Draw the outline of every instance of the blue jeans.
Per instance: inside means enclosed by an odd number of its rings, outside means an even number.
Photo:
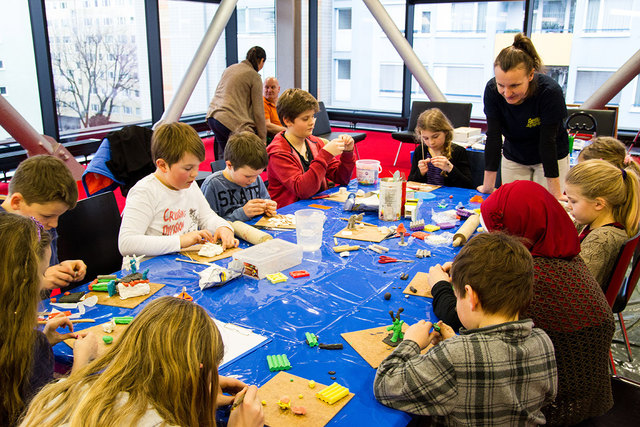
[[[220,122],[211,117],[206,120],[208,124],[214,135],[214,152],[216,160],[224,159],[224,150],[226,146],[231,131]]]

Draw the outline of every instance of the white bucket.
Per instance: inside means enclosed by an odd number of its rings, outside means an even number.
[[[361,160],[357,160],[356,163],[357,179],[359,184],[368,185],[373,185],[377,184],[378,180],[378,175],[382,170],[380,163],[381,162],[377,160],[367,159],[363,159]]]

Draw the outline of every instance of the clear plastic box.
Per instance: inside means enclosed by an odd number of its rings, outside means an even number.
[[[302,248],[296,244],[279,239],[272,239],[233,254],[233,259],[230,263],[228,268],[236,271],[240,271],[244,275],[258,279],[263,279],[269,274],[275,273],[298,265],[302,262],[303,254]]]

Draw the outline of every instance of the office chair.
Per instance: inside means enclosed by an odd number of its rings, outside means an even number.
[[[565,128],[571,133],[587,133],[593,136],[610,136],[615,137],[617,133],[616,130],[616,120],[617,112],[614,110],[597,110],[589,109],[567,108],[568,116],[565,122]]]
[[[367,134],[363,132],[332,132],[328,113],[323,102],[319,100],[319,110],[316,116],[316,121],[312,135],[329,140],[337,138],[342,134],[346,134],[352,137],[355,143],[354,147],[356,154],[356,158],[360,159],[357,147],[357,143],[365,139]]]
[[[395,166],[403,143],[411,143],[415,144],[419,143],[415,140],[414,133],[418,118],[420,114],[429,109],[434,108],[439,108],[449,120],[454,128],[461,127],[468,127],[470,123],[472,104],[468,103],[436,102],[426,101],[413,101],[412,104],[408,128],[404,131],[391,133],[392,138],[400,142],[396,156],[393,165]]]

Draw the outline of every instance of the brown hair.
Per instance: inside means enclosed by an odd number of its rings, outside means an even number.
[[[19,215],[0,212],[0,299],[3,303],[3,308],[0,313],[0,393],[2,397],[0,405],[0,425],[10,425],[15,423],[24,406],[24,394],[28,389],[31,372],[39,294],[41,279],[39,275],[39,264],[43,257],[46,249],[50,244],[50,237],[43,227],[31,219]]]
[[[285,120],[293,121],[301,114],[309,110],[313,110],[315,113],[319,111],[319,106],[317,100],[308,92],[301,89],[293,88],[284,91],[279,98],[276,105],[276,109],[281,122],[284,124]]]
[[[515,68],[523,68],[528,76],[533,71],[544,72],[544,67],[541,59],[530,38],[522,33],[519,33],[514,36],[514,42],[509,46],[501,50],[494,62],[494,67],[500,67],[505,73]],[[529,84],[527,95],[528,96],[535,92],[537,85],[536,79],[533,79]]]
[[[58,425],[67,423],[71,426],[108,426],[135,425],[151,406],[168,424],[187,426],[215,426],[216,401],[218,390],[218,366],[224,354],[223,343],[216,325],[203,308],[196,304],[176,298],[165,296],[151,302],[140,312],[108,352],[82,369],[71,374],[67,380],[48,385],[34,398],[23,421],[25,425]],[[120,393],[128,393],[128,398],[123,404]]]
[[[21,162],[15,172],[9,184],[9,194],[20,193],[27,204],[37,203],[42,204],[53,202],[63,202],[70,210],[77,204],[78,192],[77,184],[71,173],[62,160],[50,155],[36,155]]]
[[[185,153],[190,153],[196,156],[202,162],[205,158],[205,148],[203,143],[194,128],[185,123],[177,122],[163,124],[153,131],[151,142],[151,152],[154,163],[159,159],[163,159],[170,166],[180,161]]]
[[[255,47],[250,48],[246,55],[246,60],[249,61],[255,70],[258,71],[260,60],[266,60],[266,52],[262,47],[258,46],[253,46]]]
[[[465,285],[471,286],[477,294],[483,311],[488,314],[500,313],[509,316],[513,316],[524,311],[528,307],[533,296],[534,273],[533,258],[525,246],[516,238],[501,232],[481,233],[470,240],[455,257],[451,270],[452,283],[458,297],[465,297]]]
[[[224,160],[230,162],[235,170],[244,166],[248,166],[253,169],[257,170],[266,168],[268,162],[268,158],[265,146],[261,139],[255,133],[248,131],[245,131],[232,134],[229,138],[224,150]]]
[[[597,159],[604,160],[619,168],[631,168],[640,178],[640,168],[636,162],[628,158],[626,147],[622,142],[615,138],[607,136],[599,136],[592,139],[590,144],[584,147],[581,151],[578,158],[579,162],[586,160]]]
[[[582,196],[588,199],[594,200],[599,197],[605,200],[611,209],[615,220],[624,225],[629,238],[638,232],[638,224],[640,220],[640,204],[638,200],[640,188],[637,174],[630,169],[621,169],[604,160],[594,159],[582,162],[570,169],[566,179],[566,184],[577,186]]]
[[[445,142],[443,148],[444,154],[447,159],[451,159],[451,146],[453,138],[453,127],[451,123],[441,110],[437,108],[432,108],[421,113],[417,120],[415,131],[415,137],[419,144],[422,144],[421,136],[420,133],[425,130],[432,132],[442,132],[445,136]]]

